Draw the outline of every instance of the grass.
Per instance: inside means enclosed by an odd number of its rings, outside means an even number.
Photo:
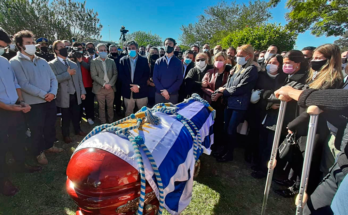
[[[199,175],[194,182],[192,202],[181,214],[191,214],[242,215],[255,215],[260,214],[265,180],[259,180],[255,179],[250,176],[251,170],[249,165],[244,162],[243,153],[243,149],[236,149],[234,161],[222,164],[216,163],[213,157],[205,155],[201,157],[202,165]],[[74,215],[77,207],[67,194],[65,190],[65,186],[66,176],[65,171],[71,155],[71,147],[76,146],[81,139],[74,135],[74,144],[64,144],[60,141],[56,145],[63,147],[65,151],[59,154],[48,154],[49,165],[45,166],[42,172],[30,174],[16,173],[12,174],[11,180],[21,191],[13,197],[5,197],[0,194],[0,215]],[[285,215],[294,214],[295,208],[293,199],[286,199],[276,196],[271,190],[268,205],[267,215]],[[89,131],[93,128],[84,121],[81,128],[85,131]],[[62,140],[58,121],[57,119],[57,133],[58,139]],[[35,160],[29,160],[30,163],[35,163]],[[170,214],[166,212],[163,214]]]

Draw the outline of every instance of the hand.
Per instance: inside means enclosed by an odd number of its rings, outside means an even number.
[[[77,59],[77,60],[80,64],[82,61],[82,57],[78,58]]]
[[[67,70],[67,72],[71,75],[75,75],[76,74],[76,70],[74,69],[70,69],[70,65]]]
[[[150,84],[150,86],[155,87],[155,85],[152,81]]]
[[[170,99],[170,95],[169,94],[166,96],[164,96],[166,100],[169,100]]]
[[[21,103],[21,106],[25,109],[21,111],[24,113],[26,113],[30,111],[31,110],[31,106],[27,104],[23,103]]]
[[[147,80],[147,85],[151,85],[151,81],[149,80]]]
[[[274,104],[270,107],[275,110],[279,109],[280,104],[279,106],[279,104]]]
[[[104,88],[108,90],[111,89],[111,85],[110,84],[106,84],[105,83]]]
[[[281,95],[283,97],[284,101],[286,101],[287,102],[292,100],[292,99],[289,95],[290,92],[294,90],[296,90],[289,86],[286,86],[282,87],[276,91],[275,90],[275,95],[278,99]]]
[[[167,99],[168,100],[170,100],[166,98],[168,97],[169,99],[169,94],[167,90],[165,89],[163,90],[161,90],[161,95]]]
[[[53,94],[49,93],[45,95],[45,99],[47,102],[51,102],[55,97]]]
[[[13,111],[22,111],[26,108],[21,106],[22,105],[8,105],[8,110]]]
[[[218,90],[220,92],[222,92],[226,89],[224,87],[220,87]]]
[[[294,134],[293,133],[292,131],[288,129],[288,133],[290,134]]]
[[[207,81],[203,81],[202,83],[202,87],[206,88],[207,86],[208,88],[208,84]]]
[[[131,88],[130,88],[133,93],[139,93],[139,89],[138,85],[132,84],[130,84]]]
[[[82,100],[85,100],[86,96],[85,94],[82,94],[81,97]]]

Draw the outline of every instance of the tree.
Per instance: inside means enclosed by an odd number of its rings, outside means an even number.
[[[348,51],[348,32],[346,32],[341,38],[335,41],[334,40],[334,44],[339,46],[342,52],[344,51]]]
[[[286,14],[286,18],[288,22],[287,26],[290,30],[294,30],[299,33],[303,33],[307,30],[311,30],[311,33],[317,36],[321,36],[325,34],[327,36],[339,36],[344,34],[348,26],[348,0],[308,0],[304,1],[292,0],[287,0],[286,7],[292,11]],[[269,2],[269,6],[274,7],[281,1],[279,0],[272,0]]]
[[[136,31],[126,36],[127,41],[129,41],[133,40],[137,42],[139,46],[146,46],[150,44],[150,45],[154,46],[158,46],[163,45],[163,42],[160,36],[153,34],[150,32]]]
[[[281,25],[273,24],[266,24],[261,26],[253,27],[248,27],[241,30],[232,32],[222,39],[220,43],[223,48],[227,48],[230,46],[238,47],[244,44],[251,44],[255,50],[266,50],[270,44],[276,44],[279,48],[279,50],[284,51],[290,50],[294,47],[297,36],[296,32],[290,31]]]
[[[76,3],[71,0],[67,1],[63,0],[0,0],[0,26],[3,26],[9,34],[14,34],[19,31],[25,29],[30,30],[38,37],[44,37],[52,41],[58,39],[71,39],[73,36],[82,41],[86,38],[90,37],[91,38],[100,39],[100,32],[102,28],[102,24],[99,24],[98,14],[93,12],[93,10],[88,10],[85,6],[86,2],[82,3]]]
[[[271,17],[268,6],[268,3],[263,1],[258,0],[253,2],[249,1],[248,5],[244,4],[237,4],[235,1],[228,5],[224,0],[215,6],[209,7],[204,11],[205,15],[198,16],[199,19],[197,23],[186,26],[181,26],[182,34],[180,39],[184,45],[188,45],[197,44],[201,46],[207,43],[213,43],[221,39],[228,33],[236,30],[240,30],[247,26],[251,27],[260,25]]]

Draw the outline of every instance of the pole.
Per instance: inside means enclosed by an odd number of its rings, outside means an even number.
[[[265,215],[269,193],[270,187],[271,186],[274,169],[276,166],[276,157],[282,128],[286,107],[286,103],[281,95],[279,98],[281,101],[279,109],[278,117],[276,127],[271,154],[270,159],[268,165],[268,170],[266,183],[264,193],[261,215]]]
[[[310,106],[307,110],[307,112],[310,116],[309,126],[306,144],[305,154],[303,166],[302,170],[301,181],[299,191],[296,202],[297,207],[296,208],[296,215],[298,215],[302,214],[303,208],[308,198],[306,191],[308,183],[308,179],[310,170],[312,156],[313,152],[313,148],[314,142],[317,126],[318,117],[320,113],[320,109],[316,106]]]

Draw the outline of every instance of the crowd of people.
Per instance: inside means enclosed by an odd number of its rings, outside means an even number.
[[[59,153],[64,150],[53,145],[56,140],[55,123],[57,119],[57,110],[61,115],[61,129],[64,143],[72,143],[69,126],[71,121],[76,135],[86,136],[80,125],[83,116],[91,126],[95,123],[94,102],[98,102],[99,111],[98,116],[101,123],[114,122],[114,112],[120,117],[129,115],[144,106],[151,107],[158,103],[169,102],[176,104],[196,93],[209,102],[216,111],[214,129],[215,137],[212,154],[218,162],[228,162],[233,160],[234,151],[240,139],[240,133],[245,135],[245,160],[251,164],[251,176],[257,179],[265,178],[276,126],[280,101],[278,97],[282,95],[288,99],[280,143],[291,142],[289,151],[278,160],[274,182],[288,188],[274,191],[285,198],[293,197],[298,193],[307,135],[309,116],[306,111],[307,105],[318,105],[325,111],[320,116],[315,141],[307,191],[310,197],[305,209],[305,214],[318,214],[322,211],[327,214],[333,210],[343,210],[338,202],[335,209],[329,208],[334,195],[348,170],[347,148],[345,143],[348,138],[345,129],[348,121],[346,95],[347,52],[341,53],[339,46],[327,44],[316,47],[307,47],[302,50],[280,50],[276,44],[269,46],[267,50],[256,50],[249,44],[223,49],[219,44],[213,48],[206,44],[202,47],[195,45],[183,52],[174,39],[170,38],[165,39],[162,47],[139,46],[136,41],[125,42],[122,50],[115,45],[84,43],[76,41],[57,40],[49,47],[47,38],[39,38],[35,42],[33,33],[27,30],[21,31],[11,37],[1,28],[0,30],[0,68],[0,117],[2,122],[0,126],[0,190],[4,195],[11,196],[16,194],[19,190],[9,181],[5,155],[8,150],[12,153],[18,169],[28,172],[39,172],[48,162],[45,152]],[[25,148],[35,157],[40,165],[32,166],[25,163]],[[30,138],[26,134],[30,130]],[[30,145],[26,144],[30,139]]]

